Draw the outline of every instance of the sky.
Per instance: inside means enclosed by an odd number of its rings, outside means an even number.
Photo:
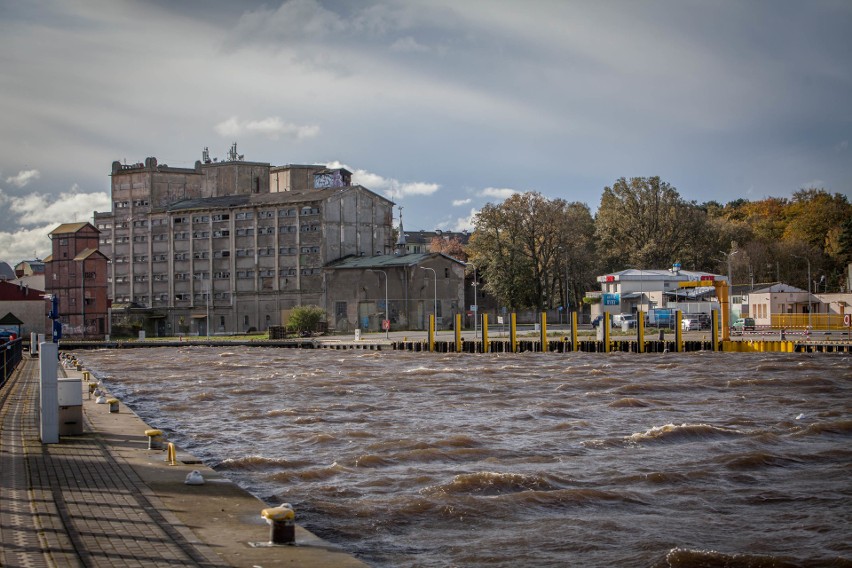
[[[138,163],[151,155],[169,166],[192,167],[208,146],[211,157],[224,158],[233,142],[245,159],[278,165],[311,163],[341,165],[355,173],[353,180],[401,205],[405,230],[472,230],[475,213],[486,203],[498,203],[515,192],[533,191],[597,208],[603,189],[622,177],[660,176],[687,200],[699,202],[789,196],[811,186],[850,196],[852,189],[852,4],[849,0],[608,0],[595,2],[575,0],[184,0],[0,0],[0,259],[12,263],[50,254],[49,232],[60,223],[91,220],[93,211],[109,211],[111,162]]]

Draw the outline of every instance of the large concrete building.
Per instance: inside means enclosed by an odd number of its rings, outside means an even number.
[[[113,321],[147,330],[154,335],[237,333],[285,324],[288,310],[298,305],[318,304],[330,314],[325,265],[343,258],[394,254],[391,201],[363,187],[351,184],[351,173],[344,169],[329,169],[321,165],[288,165],[274,167],[267,163],[245,161],[233,145],[228,160],[211,161],[206,151],[194,168],[169,167],[153,158],[129,166],[114,161],[111,174],[112,212],[95,212],[94,221],[101,233],[99,247],[111,259],[108,276],[109,295],[113,300]]]

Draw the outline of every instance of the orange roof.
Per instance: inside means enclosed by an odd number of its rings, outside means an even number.
[[[94,226],[87,222],[79,222],[75,223],[65,223],[60,225],[55,229],[49,233],[49,235],[60,234],[64,234],[75,233],[79,231],[87,226],[91,227],[97,231],[97,230]]]

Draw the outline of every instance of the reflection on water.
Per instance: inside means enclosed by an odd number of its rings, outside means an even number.
[[[294,503],[302,525],[376,566],[797,566],[852,565],[848,523],[852,514],[852,397],[852,358],[840,355],[691,353],[658,355],[612,354],[514,354],[489,355],[195,347],[84,352],[83,361],[150,424],[266,501]]]

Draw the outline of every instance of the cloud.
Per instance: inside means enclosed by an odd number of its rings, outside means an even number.
[[[408,182],[404,183],[394,178],[387,178],[377,174],[361,169],[353,169],[336,161],[325,164],[330,168],[346,168],[353,172],[353,183],[361,185],[373,191],[384,193],[388,198],[396,200],[404,198],[408,196],[417,196],[432,195],[440,189],[440,184],[423,182]]]
[[[474,223],[479,211],[478,209],[472,208],[467,217],[460,217],[445,224],[445,228],[454,232],[471,231],[474,229]]]
[[[33,169],[27,170],[20,171],[17,175],[6,178],[6,183],[14,185],[20,188],[22,188],[29,184],[31,181],[36,180],[40,177],[40,171]]]
[[[0,249],[3,255],[2,259],[13,266],[22,260],[35,257],[44,258],[51,253],[51,242],[47,235],[56,227],[57,223],[27,229],[22,228],[14,232],[0,231]]]
[[[235,116],[227,119],[215,125],[216,132],[223,137],[233,137],[256,134],[264,136],[271,140],[277,140],[282,136],[300,140],[315,137],[320,133],[320,127],[316,125],[298,125],[286,122],[276,116],[255,120],[241,120]]]
[[[478,195],[485,197],[491,197],[501,199],[506,199],[512,195],[518,193],[516,190],[507,188],[496,188],[490,187],[482,190]]]
[[[86,193],[80,193],[75,185],[68,192],[64,192],[57,196],[48,194],[32,193],[22,197],[6,197],[11,215],[17,217],[16,221],[20,225],[31,225],[51,223],[53,228],[62,223],[89,220],[95,210],[107,211],[111,209],[110,197],[106,192]]]
[[[453,200],[452,202],[452,206],[456,207],[468,204],[472,202],[472,199],[468,198],[467,199],[463,199]]]

